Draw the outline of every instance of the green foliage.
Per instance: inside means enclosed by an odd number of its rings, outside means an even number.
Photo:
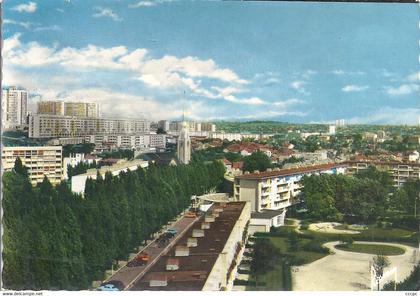
[[[94,150],[95,144],[91,143],[82,143],[84,144],[80,144],[72,145],[74,144],[64,145],[63,148],[63,157],[70,157],[68,156],[72,153],[78,153],[89,154]]]
[[[69,179],[71,179],[71,177],[76,175],[86,173],[88,169],[95,168],[99,168],[102,166],[94,161],[93,163],[89,164],[90,163],[81,162],[77,164],[77,165],[73,167],[69,165],[67,167],[67,174]]]
[[[331,220],[340,221],[342,216],[349,217],[358,222],[371,223],[380,217],[384,217],[393,208],[390,196],[393,191],[392,181],[388,173],[379,171],[372,167],[358,174],[354,177],[342,175],[328,174],[305,176],[302,179],[303,188],[302,192],[309,217],[325,220]],[[413,190],[413,194],[417,191]]]
[[[396,283],[394,281],[388,282],[390,283],[385,284],[382,290],[387,291],[393,291],[395,287],[396,291],[419,291],[420,289],[420,280],[419,282],[420,274],[420,264],[417,264],[411,273],[404,281]]]
[[[361,253],[373,254],[390,255],[400,255],[405,253],[404,249],[394,246],[387,245],[371,244],[364,244],[354,243],[352,244],[345,244],[337,245],[336,248],[346,251]]]
[[[127,259],[129,252],[141,244],[162,226],[175,217],[190,204],[190,196],[202,194],[220,184],[224,174],[223,164],[215,162],[209,164],[193,163],[188,165],[159,167],[151,166],[146,170],[140,169],[133,171],[123,172],[118,176],[107,175],[103,179],[99,174],[97,180],[87,179],[84,197],[71,192],[64,182],[53,188],[47,178],[35,187],[31,186],[25,169],[20,161],[16,161],[15,169],[11,172],[6,172],[3,177],[3,224],[4,228],[3,243],[3,283],[6,288],[16,290],[26,289],[33,290],[74,290],[87,289],[93,280],[101,280],[105,270],[110,268],[114,261]]]
[[[99,156],[105,159],[109,158],[122,159],[127,159],[129,160],[134,158],[134,150],[128,149],[118,149],[120,150],[110,151],[104,152],[98,155]]]
[[[251,154],[251,155],[244,157],[243,170],[246,171],[252,172],[255,170],[262,171],[260,172],[265,171],[269,168],[272,168],[273,166],[270,159],[265,153],[260,151],[256,151]]]
[[[294,231],[290,231],[288,235],[288,251],[291,252],[296,251],[300,249],[300,244],[298,236],[296,232]]]
[[[250,264],[251,271],[257,282],[258,276],[262,275],[273,269],[280,258],[280,252],[269,239],[262,238],[257,240],[256,240],[253,251],[251,265]]]

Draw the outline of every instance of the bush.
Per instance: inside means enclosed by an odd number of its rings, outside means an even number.
[[[383,228],[384,227],[384,223],[380,220],[378,220],[376,224],[377,227],[379,228]]]
[[[348,245],[353,243],[354,241],[354,239],[350,236],[344,236],[339,240],[342,242]]]
[[[321,245],[324,243],[324,242],[320,240],[313,240],[303,245],[302,249],[305,251],[314,252],[325,254],[329,254],[330,252],[328,248]]]

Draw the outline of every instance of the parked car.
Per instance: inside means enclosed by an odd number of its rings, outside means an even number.
[[[177,234],[177,230],[173,228],[169,228],[171,229],[166,230],[166,233],[173,234],[171,235],[176,235]]]
[[[120,291],[115,285],[111,284],[104,284],[106,285],[102,285],[96,289],[99,291]]]
[[[190,211],[191,212],[187,212],[184,216],[186,218],[196,218],[197,216],[195,213]]]

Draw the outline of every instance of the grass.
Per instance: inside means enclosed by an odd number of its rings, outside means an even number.
[[[286,237],[268,237],[279,250],[281,253],[285,255],[275,267],[274,269],[259,277],[258,282],[264,282],[265,286],[247,286],[247,291],[280,291],[291,290],[291,272],[289,264],[285,264],[286,256],[294,256],[294,261],[299,262],[300,265],[310,263],[329,254],[325,254],[311,251],[299,250],[290,252],[288,249],[288,242]],[[311,241],[311,239],[302,238],[298,238],[301,247]],[[255,280],[252,275],[249,280]],[[294,265],[299,265],[297,264],[291,264]]]
[[[336,246],[336,248],[345,251],[361,253],[374,254],[374,255],[379,254],[381,254],[385,256],[400,255],[405,253],[405,250],[399,247],[386,245],[368,244],[362,244],[355,243],[351,244],[341,244]]]
[[[295,224],[295,220],[291,219],[285,219],[285,225],[290,226],[294,226]]]
[[[301,250],[299,250],[291,252],[288,251],[288,245],[287,238],[283,237],[270,237],[270,239],[277,248],[279,248],[282,254],[294,255],[297,260],[298,261],[303,263],[301,264],[307,264],[317,260],[327,255],[328,254],[324,254],[316,252]],[[300,245],[301,247],[305,244],[311,241],[310,239],[299,238]]]
[[[344,234],[323,233],[311,230],[302,230],[303,233],[322,240],[327,241],[340,240],[340,237],[351,236],[354,240],[373,241],[380,241],[395,242],[416,246],[415,237],[418,233],[411,231],[403,229],[395,228],[379,228],[371,225],[364,229],[356,229],[361,232],[357,234]],[[352,229],[350,225],[349,229]]]

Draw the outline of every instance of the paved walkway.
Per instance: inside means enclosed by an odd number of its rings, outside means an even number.
[[[349,230],[344,230],[336,229],[333,227],[340,225],[341,225],[341,223],[329,222],[323,222],[321,223],[314,223],[309,225],[309,230],[327,233],[344,234],[356,234],[360,233],[359,231]]]
[[[336,254],[329,255],[307,265],[299,266],[293,268],[292,277],[294,291],[349,291],[370,290],[370,262],[372,262],[374,255],[368,254],[349,252],[336,249],[335,246],[340,242],[329,242],[324,245],[332,250]],[[392,265],[389,268],[397,267],[397,281],[401,281],[409,275],[420,258],[419,250],[405,245],[389,243],[359,242],[356,243],[380,244],[389,245],[400,247],[406,250],[405,254],[394,256],[388,256]]]
[[[145,251],[150,257],[148,265],[143,266],[129,267],[125,266],[121,268],[113,275],[106,281],[118,281],[122,282],[124,286],[124,290],[128,290],[138,280],[146,273],[155,262],[170,249],[170,247],[174,245],[182,235],[182,233],[188,229],[198,218],[188,218],[182,217],[167,228],[173,228],[177,230],[178,234],[172,239],[168,245],[162,248],[159,248],[155,239],[139,252]]]

